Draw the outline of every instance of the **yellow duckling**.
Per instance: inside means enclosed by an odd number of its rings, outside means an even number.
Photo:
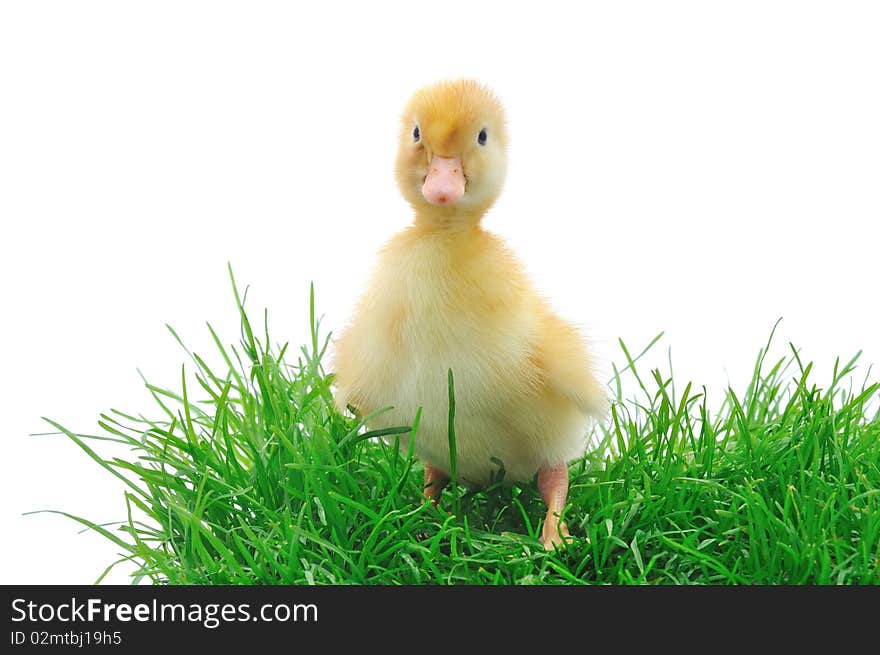
[[[498,237],[481,228],[480,221],[499,195],[505,178],[507,136],[502,105],[488,89],[471,80],[441,82],[417,91],[403,112],[395,174],[402,194],[414,210],[414,224],[392,238],[380,254],[378,266],[347,330],[335,344],[336,402],[341,409],[351,404],[363,417],[388,406],[394,407],[370,420],[370,428],[410,425],[419,407],[424,408],[413,451],[425,464],[425,496],[436,501],[451,472],[448,433],[448,369],[455,375],[456,478],[467,484],[486,484],[503,463],[506,480],[526,481],[536,474],[540,492],[548,508],[541,536],[547,549],[564,542],[570,533],[560,518],[569,491],[567,462],[583,454],[588,422],[602,413],[606,397],[592,370],[592,358],[576,329],[554,314],[532,286],[515,258]]]

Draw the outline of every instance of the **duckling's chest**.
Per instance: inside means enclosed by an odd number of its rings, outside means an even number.
[[[451,368],[455,376],[457,396],[475,403],[483,402],[489,389],[497,397],[499,386],[514,387],[511,378],[527,362],[534,323],[514,273],[489,251],[427,241],[389,253],[373,288],[373,326],[376,361],[388,381],[388,402],[408,411],[445,398],[447,391],[447,372]]]

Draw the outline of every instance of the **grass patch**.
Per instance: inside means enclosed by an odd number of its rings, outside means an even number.
[[[266,319],[258,336],[232,280],[241,323],[240,345],[229,346],[208,326],[224,366],[213,371],[200,356],[187,350],[193,389],[183,372],[177,391],[146,384],[155,404],[153,419],[115,411],[100,416],[101,435],[78,435],[49,420],[109,473],[125,481],[126,520],[105,526],[64,513],[118,545],[121,559],[138,565],[133,579],[163,584],[565,584],[574,583],[825,584],[880,583],[880,419],[877,409],[880,385],[866,382],[853,389],[855,359],[835,366],[833,378],[825,388],[818,388],[798,354],[765,363],[763,349],[744,395],[728,390],[720,410],[709,412],[704,391],[688,385],[678,394],[673,380],[655,369],[646,377],[621,341],[626,366],[615,373],[616,398],[608,421],[595,432],[598,448],[571,466],[571,488],[566,517],[575,540],[565,551],[546,554],[537,538],[545,509],[534,483],[509,486],[495,485],[475,493],[451,486],[440,502],[456,514],[421,502],[422,464],[400,452],[393,440],[407,431],[418,435],[419,415],[410,427],[368,432],[361,421],[339,413],[332,402],[331,379],[321,364],[329,339],[320,337],[311,293],[311,342],[297,353],[271,343]],[[105,457],[94,450],[107,439],[129,446],[128,457]],[[633,401],[622,398],[621,379],[633,375],[641,394]]]

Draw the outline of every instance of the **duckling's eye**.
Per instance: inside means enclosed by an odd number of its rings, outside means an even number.
[[[413,130],[413,136],[414,142],[418,142],[420,139],[420,130],[418,126],[416,125]]]
[[[487,140],[487,133],[485,128],[484,128],[479,132],[477,142],[478,140],[478,144],[482,146],[486,144]]]

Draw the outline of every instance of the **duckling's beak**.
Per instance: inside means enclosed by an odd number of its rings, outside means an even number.
[[[460,157],[445,157],[434,155],[431,160],[426,178],[422,187],[422,193],[426,200],[433,205],[443,206],[454,205],[464,194],[466,182]]]

